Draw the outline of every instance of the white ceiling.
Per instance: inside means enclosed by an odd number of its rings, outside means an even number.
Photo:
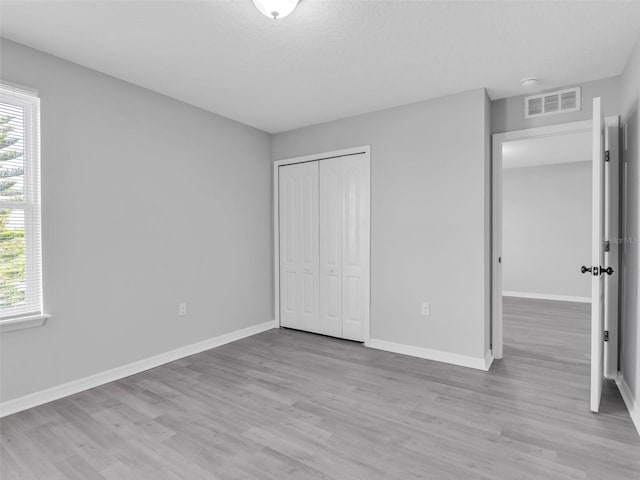
[[[493,99],[524,93],[518,82],[524,77],[536,76],[543,80],[538,90],[619,75],[640,33],[640,2],[599,1],[534,2],[353,1],[303,0],[289,17],[275,22],[261,15],[249,0],[31,1],[0,0],[0,34],[7,38],[159,92],[271,133],[486,86]]]
[[[512,141],[503,143],[503,168],[514,168],[591,161],[592,155],[592,135],[590,131],[556,135]]]

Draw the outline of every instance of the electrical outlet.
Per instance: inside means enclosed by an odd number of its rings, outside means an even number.
[[[430,312],[430,304],[426,302],[423,302],[421,305],[421,314],[424,316],[429,316]]]
[[[178,311],[178,315],[181,316],[185,316],[187,313],[187,307],[186,303],[180,303],[179,306]]]

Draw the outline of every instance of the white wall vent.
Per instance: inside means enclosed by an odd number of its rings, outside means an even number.
[[[525,97],[525,118],[530,118],[540,116],[577,111],[581,110],[581,91],[580,87],[573,88],[536,95]]]

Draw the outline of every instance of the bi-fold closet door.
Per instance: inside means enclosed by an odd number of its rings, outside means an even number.
[[[366,155],[361,154],[322,160],[279,166],[280,322],[282,326],[353,340],[364,341],[367,322],[369,295],[369,162]]]

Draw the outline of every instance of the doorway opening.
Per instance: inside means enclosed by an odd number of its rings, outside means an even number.
[[[591,374],[591,382],[585,377],[585,387],[591,385],[591,410],[598,411],[603,378],[615,379],[618,367],[618,294],[617,275],[619,258],[617,242],[619,218],[618,117],[610,117],[605,121],[598,116],[596,120],[569,123],[493,135],[492,170],[492,351],[494,358],[513,357],[564,362],[562,368],[586,368]],[[600,113],[599,99],[594,99],[594,113]]]

